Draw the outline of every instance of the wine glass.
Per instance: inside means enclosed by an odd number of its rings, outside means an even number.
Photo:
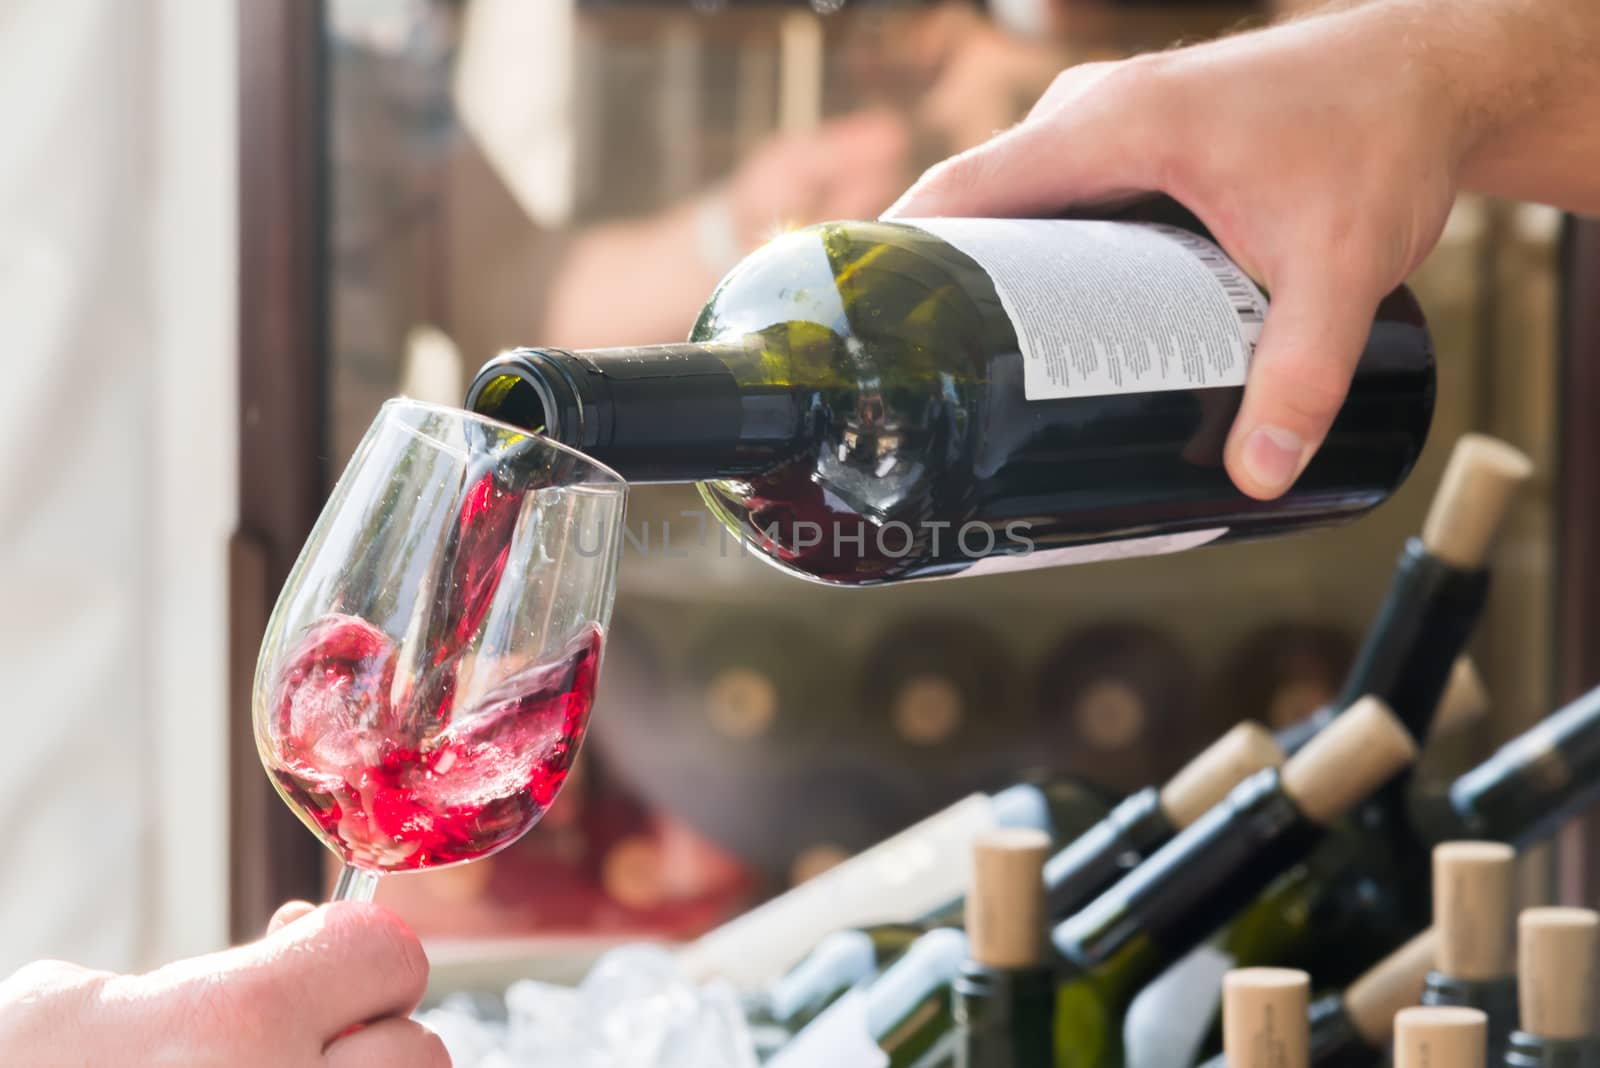
[[[369,900],[381,873],[438,868],[486,856],[518,840],[548,808],[565,779],[585,732],[614,594],[627,486],[617,474],[581,454],[536,435],[463,411],[406,400],[386,402],[331,495],[278,599],[264,639],[254,684],[254,730],[261,759],[279,793],[307,826],[345,862],[333,898]]]

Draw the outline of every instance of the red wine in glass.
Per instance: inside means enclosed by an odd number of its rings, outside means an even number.
[[[415,733],[387,705],[396,651],[393,641],[368,623],[351,616],[331,616],[309,634],[284,677],[275,702],[282,761],[270,771],[292,806],[309,818],[349,864],[391,871],[431,868],[486,856],[514,842],[543,815],[565,780],[588,724],[603,637],[597,625],[573,640],[558,660],[524,669],[497,683],[482,702]],[[373,731],[372,723],[387,723],[391,729]]]
[[[284,800],[346,863],[334,897],[369,897],[378,873],[427,869],[480,858],[513,843],[545,813],[564,782],[587,728],[613,595],[625,486],[615,474],[541,438],[452,409],[395,400],[386,405],[337,487],[278,601],[256,677],[255,726],[263,763]]]

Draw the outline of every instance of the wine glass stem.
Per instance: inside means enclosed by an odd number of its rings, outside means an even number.
[[[374,898],[379,876],[376,872],[345,865],[341,871],[331,896],[331,901],[350,901],[369,902]]]

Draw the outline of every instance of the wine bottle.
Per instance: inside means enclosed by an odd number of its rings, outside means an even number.
[[[955,1068],[1053,1068],[1054,973],[1044,960],[1045,901],[1041,869],[1051,843],[1038,831],[992,832],[975,844],[973,888],[967,902],[967,931],[970,955],[954,984]]]
[[[838,1068],[911,1068],[953,1036],[951,1009],[952,987],[969,953],[967,936],[957,929],[940,929],[924,935],[871,983],[846,995],[818,1017],[767,1063],[772,1068],[813,1068],[822,1063]]]
[[[1147,788],[1123,800],[1102,820],[1048,860],[1044,872],[1049,915],[1054,920],[1065,919],[1082,909],[1224,799],[1235,787],[1260,771],[1282,764],[1282,755],[1269,733],[1255,723],[1240,723],[1216,741],[1163,786]]]
[[[1396,1014],[1420,1001],[1426,976],[1435,966],[1435,938],[1431,929],[1412,939],[1355,981],[1342,993],[1328,994],[1311,1003],[1308,1010],[1309,1062],[1312,1068],[1373,1068],[1382,1060],[1390,1045]],[[1228,1057],[1221,1052],[1203,1064],[1203,1068],[1230,1068]]]
[[[1408,543],[1386,602],[1363,645],[1337,707],[1360,683],[1396,700],[1395,712],[1420,746],[1429,736],[1436,707],[1480,611],[1487,581],[1484,559],[1515,491],[1532,473],[1528,459],[1507,444],[1479,435],[1465,435],[1454,448],[1420,536]],[[1284,876],[1232,929],[1224,947],[1240,965],[1276,963],[1304,968],[1324,981],[1340,986],[1429,923],[1428,848],[1413,835],[1408,794],[1410,775],[1401,776],[1356,808],[1307,862]],[[1286,752],[1292,752],[1307,732],[1279,736]],[[1306,727],[1311,737],[1327,715],[1320,712]]]
[[[1221,800],[1249,775],[1281,763],[1282,757],[1270,733],[1257,724],[1238,724],[1161,787],[1150,787],[1124,800],[1098,823],[1074,837],[1044,864],[1043,883],[1047,915],[1053,920],[1065,919],[1086,905]],[[885,923],[829,934],[809,954],[754,999],[750,1009],[761,1040],[769,1045],[794,1033],[856,985],[889,963],[926,930],[961,925],[969,907],[958,893],[925,911],[912,923]],[[1050,817],[1056,827],[1071,827],[1075,809]],[[1045,795],[1064,794],[1057,807],[1072,796],[1072,791],[1046,785]]]
[[[887,924],[837,931],[823,938],[801,961],[756,994],[746,999],[745,1009],[758,1052],[768,1055],[790,1041],[796,1034],[857,985],[899,957],[927,930],[917,924]]]
[[[1208,717],[1196,705],[1197,673],[1189,656],[1170,634],[1142,622],[1112,621],[1098,623],[1065,636],[1046,654],[1038,686],[1040,726],[1049,749],[1077,777],[1120,795],[1165,779],[1217,732],[1208,728]]]
[[[1487,555],[1517,489],[1532,475],[1532,462],[1519,450],[1490,436],[1468,433],[1457,440],[1419,536],[1409,539],[1401,552],[1387,596],[1369,628],[1336,701],[1280,734],[1280,744],[1291,755],[1351,702],[1366,694],[1378,695],[1390,705],[1420,743],[1426,739],[1451,672],[1481,614],[1488,588]]]
[[[1489,696],[1470,658],[1464,656],[1457,659],[1444,695],[1440,702],[1427,743],[1414,771],[1410,806],[1412,825],[1426,825],[1439,819],[1429,813],[1448,805],[1448,792],[1455,780],[1482,761],[1488,750]]]
[[[1433,852],[1434,929],[1437,933],[1437,968],[1428,975],[1422,1001],[1427,1005],[1476,1008],[1487,1016],[1488,1059],[1496,1065],[1503,1061],[1511,1031],[1515,1028],[1518,1008],[1515,954],[1512,935],[1512,905],[1515,889],[1515,853],[1508,845],[1488,842],[1451,842],[1438,845]]]
[[[1502,747],[1482,763],[1456,780],[1448,791],[1448,804],[1430,812],[1431,822],[1423,829],[1432,839],[1469,838],[1504,842],[1521,847],[1548,837],[1573,816],[1600,799],[1600,688],[1594,689],[1554,713]]]
[[[970,848],[977,835],[997,827],[1044,829],[1055,841],[1070,840],[1085,828],[1081,820],[1090,815],[1082,789],[1072,782],[1016,785],[992,795],[974,794],[702,936],[679,952],[680,965],[693,978],[719,976],[750,992],[794,966],[825,937],[842,929],[897,923],[943,909],[966,894],[970,877]]]
[[[1057,1000],[1057,1063],[1060,1068],[1116,1068],[1122,1064],[1122,1025],[1128,1006],[1144,985],[1207,938],[1255,898],[1278,875],[1306,857],[1334,821],[1397,774],[1415,757],[1416,747],[1406,730],[1376,698],[1358,701],[1280,769],[1267,769],[1242,782],[1221,802],[1100,897],[1052,931],[1061,977]]]
[[[830,223],[784,234],[737,266],[715,290],[685,344],[603,350],[517,349],[488,363],[468,388],[467,407],[588,453],[635,482],[696,481],[711,512],[745,544],[784,571],[830,584],[861,585],[1154,554],[1314,528],[1352,519],[1381,503],[1406,476],[1423,447],[1436,392],[1431,342],[1416,300],[1402,287],[1382,299],[1346,399],[1323,444],[1288,493],[1273,502],[1250,499],[1234,487],[1221,463],[1223,446],[1268,303],[1252,281],[1174,204],[1148,208],[1185,224],[1076,220],[937,219]]]
[[[1399,1012],[1395,1025],[1395,1068],[1486,1068],[1485,1041],[1487,1022],[1482,1011],[1460,1007],[1412,1007]]]
[[[1310,1068],[1308,1009],[1310,977],[1304,971],[1273,968],[1250,968],[1229,971],[1223,981],[1224,1055],[1227,1068]]]
[[[1597,1000],[1597,951],[1600,947],[1600,914],[1585,908],[1538,908],[1525,910],[1518,919],[1520,1026],[1512,1035],[1504,1063],[1509,1068],[1595,1068],[1600,1065],[1600,1004]]]

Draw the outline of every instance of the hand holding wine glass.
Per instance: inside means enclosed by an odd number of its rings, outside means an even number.
[[[586,729],[614,587],[626,484],[600,465],[540,437],[462,412],[404,400],[386,404],[343,475],[280,596],[263,644],[255,685],[255,724],[259,753],[279,792],[302,819],[347,864],[334,897],[370,898],[379,873],[439,867],[482,857],[512,843],[537,822],[563,784]]]
[[[450,1059],[436,1034],[408,1018],[424,994],[429,967],[418,939],[392,912],[377,906],[350,902],[316,909],[286,907],[281,915],[288,919],[258,942],[168,965],[143,975],[116,975],[58,961],[35,962],[0,982],[0,1063],[41,1068],[57,1065],[116,1065],[125,1068],[165,1065],[227,1065],[231,1068],[353,1068],[380,1063],[388,1068],[447,1068]]]

